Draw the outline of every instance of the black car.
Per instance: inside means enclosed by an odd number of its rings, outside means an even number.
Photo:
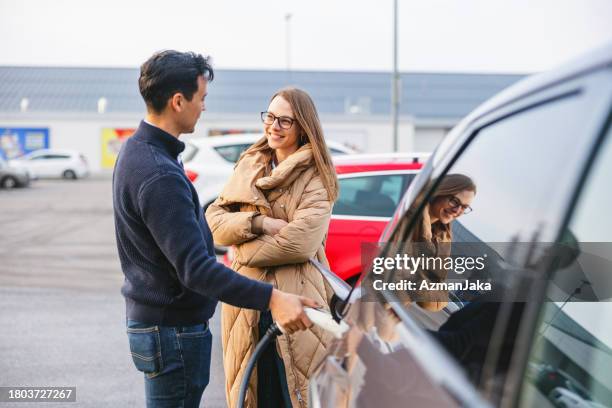
[[[593,402],[612,407],[612,301],[612,191],[610,180],[612,173],[612,43],[554,71],[530,77],[489,100],[461,122],[445,138],[408,189],[382,238],[376,257],[393,260],[409,252],[407,246],[447,177],[453,174],[469,176],[478,189],[471,205],[453,204],[465,213],[452,222],[450,256],[455,262],[448,276],[435,279],[445,300],[437,302],[439,308],[420,307],[429,303],[415,301],[420,294],[406,289],[411,276],[396,263],[381,273],[369,265],[357,287],[345,298],[336,299],[336,315],[352,328],[330,347],[328,355],[311,378],[309,404],[314,407],[480,407],[493,406],[550,407],[545,391],[552,385],[538,386],[538,375],[527,375],[537,367],[554,367],[568,374]],[[471,284],[449,285],[451,273],[457,274],[457,253],[464,257],[479,256],[486,260],[485,267],[460,275]]]

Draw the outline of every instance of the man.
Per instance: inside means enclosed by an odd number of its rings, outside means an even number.
[[[118,251],[125,278],[122,293],[126,299],[127,329],[132,358],[138,370],[144,372],[147,407],[197,407],[209,379],[211,340],[208,321],[213,314],[218,300],[237,306],[271,312],[274,319],[289,333],[309,327],[311,323],[304,313],[303,306],[318,307],[312,300],[278,291],[268,284],[243,277],[216,261],[211,233],[203,215],[196,192],[184,173],[179,157],[185,146],[179,139],[181,133],[192,133],[205,104],[208,82],[213,80],[213,70],[207,59],[198,54],[164,51],[154,55],[142,65],[139,80],[140,92],[147,106],[146,118],[132,137],[127,140],[118,157],[113,177],[113,200]]]

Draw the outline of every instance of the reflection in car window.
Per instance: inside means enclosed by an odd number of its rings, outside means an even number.
[[[414,175],[391,174],[389,175],[379,175],[352,177],[343,178],[339,179],[339,197],[333,208],[333,215],[375,216],[382,217],[391,217],[407,185]]]
[[[226,160],[232,163],[236,163],[240,156],[242,152],[244,152],[247,148],[251,146],[251,144],[236,144],[238,145],[221,146],[215,147],[215,150]]]
[[[578,178],[581,159],[587,154],[590,137],[580,137],[590,116],[589,100],[581,95],[572,95],[562,99],[554,100],[507,117],[480,129],[447,173],[468,176],[478,188],[472,204],[474,211],[451,223],[451,252],[463,243],[477,244],[478,256],[490,243],[535,242],[549,242],[555,239],[566,211],[568,202]],[[418,307],[405,307],[406,312],[430,332],[465,370],[471,380],[477,385],[488,381],[501,383],[510,364],[515,338],[523,311],[524,303],[505,303],[484,301],[485,294],[477,291],[455,291],[448,294],[447,301],[454,302],[439,310],[444,304],[439,302],[427,312]],[[401,246],[411,239],[413,230],[425,224],[413,220],[421,220],[425,216],[420,211],[429,211],[430,201],[426,206],[416,205],[400,223],[386,249],[386,257],[410,252]],[[502,253],[492,250],[483,279],[489,278],[492,269],[489,264],[507,261],[524,268],[518,261],[509,257],[510,251]],[[484,372],[486,358],[490,350],[496,354],[494,372]],[[390,283],[400,282],[404,275],[399,270],[385,275]],[[395,291],[392,296],[407,304],[412,302],[407,294]],[[504,270],[501,275],[510,280],[513,275]],[[493,329],[504,336],[493,337]],[[446,175],[437,180],[442,186]],[[427,194],[433,198],[436,194],[435,190]]]
[[[612,217],[607,216],[612,206],[612,192],[609,187],[612,170],[612,139],[609,134],[590,172],[568,229],[575,237],[581,252],[574,264],[584,265],[583,274],[570,266],[556,270],[550,282],[549,291],[564,291],[566,302],[545,302],[536,332],[528,365],[528,377],[523,387],[522,406],[585,406],[596,407],[612,401],[612,304],[609,300],[612,277],[608,268],[598,275],[596,267],[586,268],[595,259],[610,261],[610,248],[612,244]],[[588,294],[604,301],[594,302],[576,301]]]
[[[473,177],[478,186],[478,216],[462,219],[465,227],[485,242],[508,242],[512,239],[528,243],[536,233],[544,234],[543,227],[556,225],[566,207],[567,197],[577,178],[578,154],[585,149],[589,138],[578,138],[584,125],[581,119],[588,106],[581,102],[581,97],[569,97],[511,117],[483,129],[454,166],[451,172],[466,174]],[[549,236],[538,236],[539,240],[554,239],[556,231],[551,227]]]

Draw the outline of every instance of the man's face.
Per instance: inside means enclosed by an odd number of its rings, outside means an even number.
[[[205,109],[205,99],[207,95],[207,82],[202,75],[197,78],[198,85],[198,89],[193,95],[191,101],[190,101],[185,98],[182,99],[181,108],[178,114],[178,119],[181,129],[181,133],[193,133],[195,129],[195,126],[201,114]]]

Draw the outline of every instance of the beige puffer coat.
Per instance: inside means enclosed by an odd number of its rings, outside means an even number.
[[[234,245],[236,257],[232,266],[237,272],[251,278],[269,282],[282,291],[302,295],[315,300],[327,308],[333,292],[320,274],[308,261],[312,257],[327,265],[324,249],[324,243],[328,229],[332,205],[316,169],[310,145],[306,144],[271,171],[270,165],[271,153],[257,152],[243,157],[236,166],[234,173],[217,200],[209,206],[206,214],[216,245]],[[226,382],[226,397],[230,407],[236,406],[240,383],[248,361],[259,338],[258,328],[259,312],[222,304],[222,341]],[[307,407],[307,395],[308,381],[313,371],[326,353],[326,346],[331,339],[329,334],[314,325],[310,330],[277,337],[277,349],[284,362],[289,392],[294,407]],[[253,234],[252,220],[258,213],[290,222],[275,236]],[[257,370],[253,370],[245,406],[257,408]]]

